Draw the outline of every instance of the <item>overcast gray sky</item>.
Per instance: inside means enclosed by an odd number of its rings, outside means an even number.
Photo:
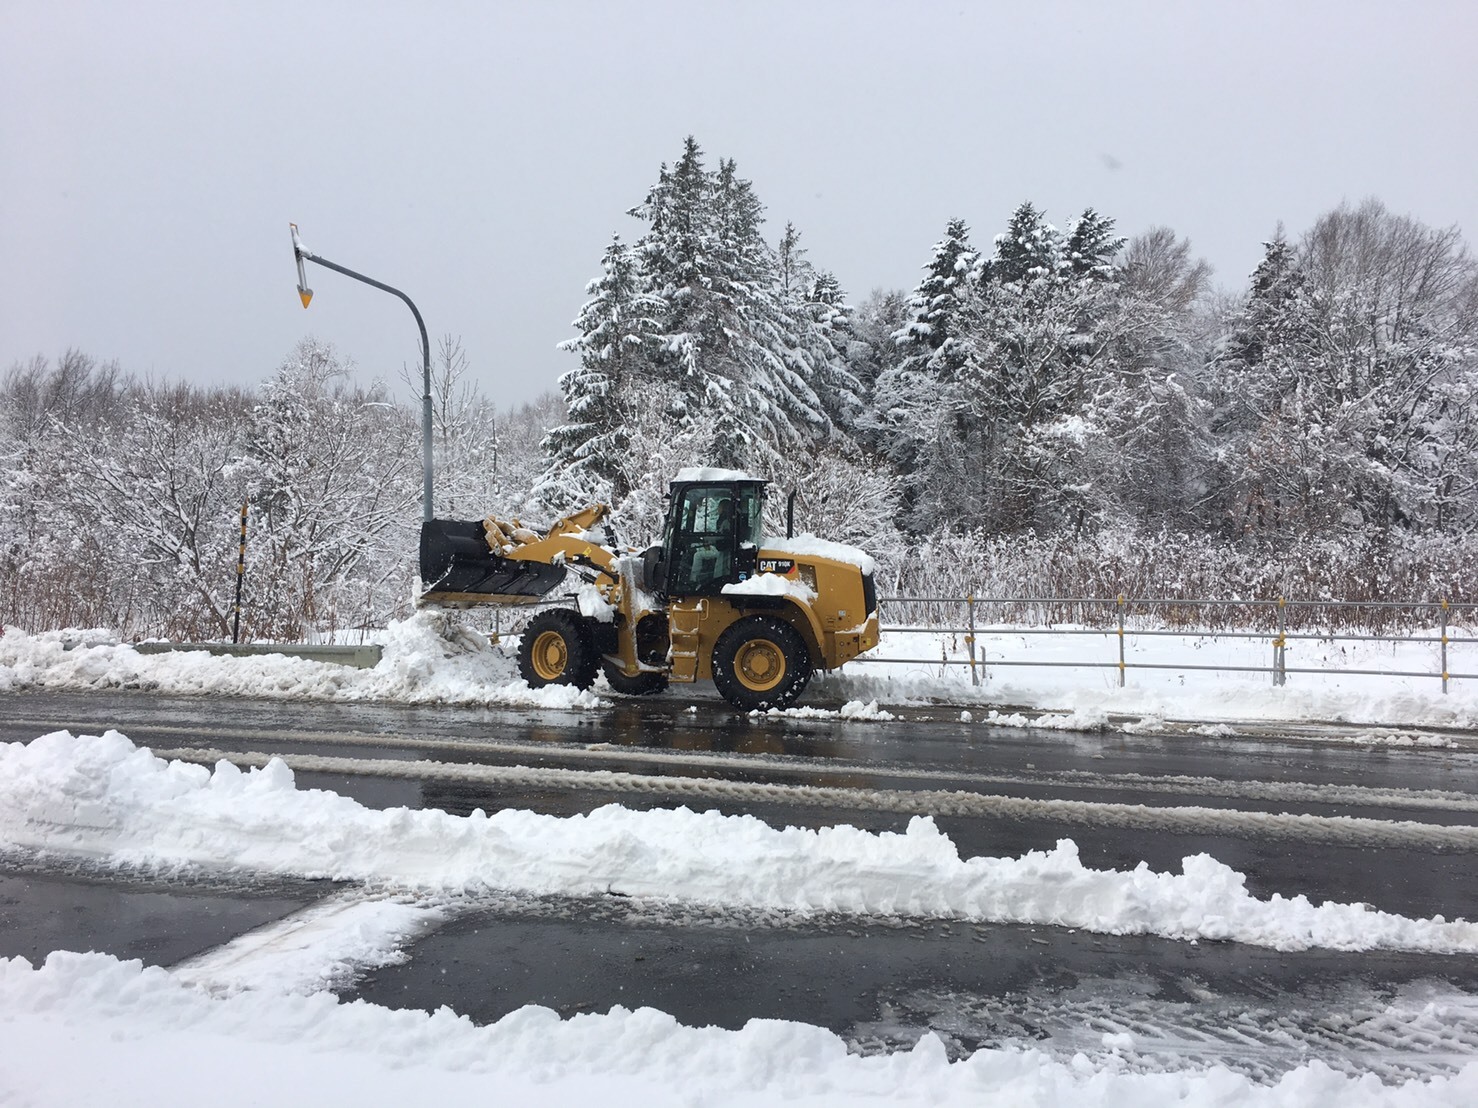
[[[420,363],[411,315],[385,294],[310,266],[315,302],[306,312],[297,300],[287,222],[298,222],[308,249],[403,289],[419,304],[432,336],[460,335],[482,390],[508,403],[553,387],[572,356],[558,352],[613,231],[633,240],[642,226],[626,215],[692,132],[712,160],[731,156],[766,205],[772,241],[792,219],[815,264],[833,270],[855,301],[875,287],[911,288],[949,217],[965,217],[983,247],[1026,198],[1060,224],[1090,204],[1131,234],[1162,223],[1189,237],[1226,286],[1240,289],[1279,220],[1295,235],[1326,209],[1371,195],[1430,224],[1478,228],[1478,3],[1244,3],[742,3],[664,2],[422,3],[0,0],[0,366],[74,347],[138,373],[200,381],[260,382],[306,334],[335,343],[366,379]]]

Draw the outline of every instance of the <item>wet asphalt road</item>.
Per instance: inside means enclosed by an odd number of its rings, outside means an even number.
[[[739,1028],[750,1018],[789,1019],[829,1027],[863,1051],[897,1048],[934,1029],[956,1054],[1007,1041],[1057,1040],[1063,1052],[1100,1049],[1106,1030],[1169,1038],[1197,1025],[1211,1032],[1197,1061],[1220,1061],[1263,1077],[1280,1071],[1304,1049],[1334,1059],[1357,1042],[1364,1051],[1384,1045],[1347,1033],[1356,1013],[1404,990],[1478,995],[1478,967],[1470,960],[1437,960],[1408,954],[1311,951],[1294,954],[1230,943],[1183,943],[1142,936],[1110,936],[1042,926],[808,919],[802,926],[779,918],[658,914],[610,901],[540,902],[465,914],[416,945],[411,962],[371,972],[351,995],[383,1005],[431,1010],[454,995],[453,1008],[477,1021],[491,1021],[526,1004],[544,1005],[566,1016],[620,1006],[654,1006],[686,1024]],[[1241,1023],[1265,1035],[1272,1057],[1249,1057],[1247,1031],[1218,1044],[1216,1030]],[[1477,1028],[1453,1030],[1455,1054],[1478,1052]],[[1183,1062],[1196,1054],[1182,1043],[1169,1048]]]
[[[325,889],[308,882],[277,881],[247,885],[235,880],[207,885],[121,877],[52,864],[43,869],[30,860],[0,855],[0,957],[23,957],[38,965],[54,950],[106,952],[123,959],[139,959],[150,965],[171,965],[212,948],[243,933],[302,909],[322,896]]]
[[[754,814],[776,825],[851,825],[901,831],[909,814],[868,808],[867,791],[967,791],[1004,796],[1261,812],[1285,811],[1433,824],[1478,824],[1478,812],[1461,804],[1423,808],[1367,792],[1376,788],[1452,796],[1478,793],[1478,755],[1464,737],[1453,750],[1399,749],[1269,738],[1062,733],[961,725],[957,709],[922,710],[892,723],[748,718],[710,700],[626,701],[596,714],[155,697],[138,693],[50,694],[0,695],[0,741],[23,741],[58,728],[95,733],[110,726],[159,751],[186,748],[406,762],[403,774],[296,770],[301,787],[329,787],[373,806],[433,806],[459,813],[519,806],[563,815],[615,801],[636,808],[678,804]],[[569,1013],[651,1004],[688,1023],[738,1026],[751,1017],[793,1018],[834,1028],[863,1050],[896,1046],[934,1027],[958,1050],[1009,1038],[1071,1040],[1096,1018],[1109,1029],[1194,1021],[1213,1011],[1222,1025],[1270,1011],[1280,1032],[1251,1055],[1276,1073],[1284,1044],[1317,1040],[1335,1017],[1415,987],[1478,996],[1478,964],[1471,958],[1317,952],[1287,954],[1230,944],[1191,944],[1036,928],[677,914],[608,897],[598,901],[523,901],[476,905],[416,944],[407,963],[370,973],[353,994],[391,1006],[451,1007],[482,1021],[535,1002]],[[1247,875],[1250,891],[1365,903],[1410,916],[1478,917],[1478,853],[1387,843],[1312,842],[1221,827],[1174,831],[1062,821],[1047,806],[1037,815],[939,815],[963,855],[1012,856],[1072,837],[1090,867],[1178,870],[1180,857],[1204,851]],[[59,873],[0,859],[0,954],[38,958],[46,949],[97,949],[168,965],[310,903],[326,890],[311,883],[143,884],[99,872]],[[416,770],[421,759],[471,766],[535,766],[557,771],[552,784],[430,778]],[[749,784],[813,784],[861,791],[856,804],[816,805],[746,796]],[[675,777],[735,783],[737,793],[695,801],[654,784]],[[635,789],[613,795],[577,774],[611,768],[639,779]],[[1370,1045],[1348,1035],[1329,1049],[1359,1052]],[[1478,1049],[1459,1033],[1452,1048],[1459,1055]],[[1314,786],[1303,794],[1267,786]],[[1214,1042],[1204,1056],[1226,1061]]]

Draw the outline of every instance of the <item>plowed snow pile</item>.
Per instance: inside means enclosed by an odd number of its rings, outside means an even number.
[[[54,631],[35,635],[8,626],[0,640],[0,692],[8,688],[69,689],[137,688],[167,694],[218,694],[281,698],[562,708],[592,708],[601,703],[595,695],[562,685],[533,690],[519,677],[513,653],[505,645],[491,646],[486,638],[467,632],[445,613],[421,612],[379,634],[383,652],[381,662],[369,671],[285,656],[215,657],[201,651],[142,655],[108,631]]]
[[[1088,869],[1071,839],[1018,858],[962,858],[930,817],[913,817],[905,833],[872,833],[848,826],[776,829],[755,818],[677,808],[635,811],[611,804],[584,815],[557,817],[517,809],[461,817],[433,809],[371,809],[331,792],[296,789],[292,771],[279,760],[246,773],[223,761],[214,768],[161,760],[118,733],[78,737],[60,731],[24,744],[0,745],[0,842],[27,849],[64,850],[154,869],[234,867],[286,875],[379,882],[425,891],[506,890],[533,894],[584,895],[608,892],[712,906],[1041,923],[1119,934],[1153,934],[1176,939],[1231,940],[1288,950],[1380,948],[1445,953],[1478,953],[1478,925],[1464,921],[1408,919],[1358,904],[1312,904],[1305,897],[1257,899],[1246,891],[1244,876],[1205,854],[1186,857],[1180,874]]]
[[[327,918],[319,939],[292,951],[277,976],[238,975],[207,990],[208,955],[170,971],[97,954],[55,953],[39,968],[20,958],[0,960],[0,1089],[25,1104],[238,1105],[265,1103],[531,1103],[562,1105],[980,1104],[1091,1105],[1443,1105],[1478,1102],[1478,1062],[1453,1074],[1392,1085],[1343,1075],[1316,1060],[1264,1085],[1219,1066],[1169,1073],[1137,1073],[1119,1058],[1060,1061],[1034,1049],[984,1049],[953,1063],[933,1034],[905,1053],[860,1058],[827,1029],[758,1019],[738,1031],[687,1027],[652,1009],[561,1017],[530,1005],[482,1028],[444,1008],[432,1014],[340,1002],[327,990],[349,961],[383,965],[398,943],[465,890],[502,889],[556,894],[606,892],[695,904],[1025,921],[1184,938],[1221,938],[1299,950],[1308,946],[1478,952],[1478,929],[1464,921],[1412,920],[1352,905],[1250,897],[1240,874],[1203,855],[1185,859],[1181,874],[1088,870],[1070,840],[1020,858],[962,858],[928,819],[915,819],[904,834],[874,834],[847,827],[775,830],[752,818],[680,810],[636,812],[613,806],[566,819],[515,811],[457,817],[439,811],[371,810],[336,794],[298,788],[280,761],[251,772],[164,762],[116,732],[92,737],[57,733],[0,748],[0,848],[85,853],[104,863],[158,872],[190,866],[362,880],[380,901],[352,902]]]

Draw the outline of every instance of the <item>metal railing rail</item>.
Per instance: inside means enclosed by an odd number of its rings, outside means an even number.
[[[1478,643],[1478,637],[1450,634],[1454,613],[1478,613],[1478,603],[1389,601],[1192,599],[1073,597],[980,597],[972,594],[962,597],[880,597],[879,605],[962,605],[966,614],[965,626],[909,624],[881,625],[883,633],[959,634],[965,637],[966,657],[952,658],[942,650],[939,658],[865,658],[866,663],[970,667],[972,685],[980,685],[988,666],[1116,669],[1121,688],[1130,669],[1269,673],[1275,686],[1285,686],[1288,674],[1411,677],[1441,679],[1444,694],[1453,680],[1478,680],[1478,673],[1452,672],[1449,667],[1449,645]],[[996,659],[977,658],[978,608],[1014,606],[1114,609],[1114,623],[1101,628],[1001,627],[1011,635],[1114,636],[1118,644],[1116,661]],[[1288,666],[1286,650],[1289,641],[1421,643],[1437,644],[1439,648],[1438,671]],[[1269,666],[1222,664],[1135,662],[1126,657],[1125,638],[1156,637],[1266,640],[1273,651]],[[1430,612],[1437,617],[1438,634],[1378,634],[1333,631],[1301,632],[1288,629],[1289,611],[1318,610]],[[1127,618],[1131,612],[1141,619],[1159,610],[1189,608],[1260,608],[1274,625],[1267,631],[1214,629],[1207,627],[1134,627]]]
[[[882,624],[883,634],[917,633],[963,636],[965,657],[891,658],[867,656],[857,660],[868,664],[970,667],[972,685],[980,686],[989,667],[1116,669],[1121,688],[1129,670],[1155,670],[1268,673],[1276,686],[1286,685],[1288,674],[1409,677],[1441,679],[1444,694],[1453,680],[1478,680],[1478,673],[1450,672],[1448,646],[1456,644],[1478,644],[1478,637],[1451,634],[1454,613],[1478,613],[1478,603],[1378,601],[1336,601],[1070,597],[983,597],[973,595],[952,597],[908,596],[879,597],[880,606],[953,605],[963,608],[964,624]],[[1289,666],[1285,649],[1290,641],[1422,643],[1439,645],[1439,671]],[[1267,642],[1273,654],[1269,665],[1147,662],[1128,659],[1125,639],[1154,637],[1259,640]],[[1377,634],[1331,631],[1301,632],[1288,629],[1289,610],[1405,610],[1414,614],[1430,611],[1437,617],[1438,634]],[[1112,636],[1116,642],[1115,660],[987,659],[976,647],[981,631],[1008,633],[1013,636]],[[1111,608],[1114,620],[1101,628],[981,625],[979,610],[1014,605]],[[1172,627],[1135,627],[1131,618],[1151,617],[1157,609],[1220,608],[1264,609],[1272,626],[1267,630],[1221,630],[1204,626]],[[530,615],[542,608],[570,604],[574,594],[560,594],[517,609],[494,609],[494,635],[516,632]]]

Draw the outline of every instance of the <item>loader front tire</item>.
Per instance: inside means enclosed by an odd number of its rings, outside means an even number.
[[[619,667],[607,662],[604,667],[605,676],[613,691],[620,694],[632,696],[643,696],[659,694],[668,688],[668,678],[665,673],[645,671],[633,677],[626,676]]]
[[[567,609],[550,609],[535,616],[521,636],[518,653],[519,672],[531,688],[539,688],[552,684],[569,684],[582,689],[589,688],[594,680],[599,661],[594,644],[581,616]]]
[[[752,615],[739,620],[721,634],[715,646],[712,659],[713,680],[720,694],[732,704],[744,710],[759,710],[788,707],[801,695],[813,674],[809,652],[801,635],[788,623],[772,616]]]

